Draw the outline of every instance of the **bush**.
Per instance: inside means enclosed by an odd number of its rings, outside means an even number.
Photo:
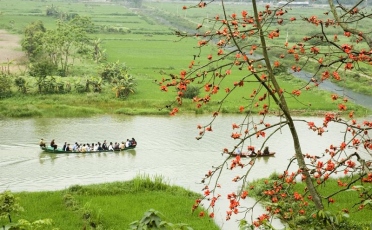
[[[184,99],[185,98],[191,99],[199,95],[200,90],[197,86],[189,85],[183,95]]]
[[[5,97],[9,97],[11,95],[11,91],[10,89],[12,84],[11,77],[9,75],[2,73],[0,73],[0,96],[1,98]]]
[[[52,76],[57,70],[56,66],[50,61],[45,59],[40,61],[32,63],[29,68],[29,75],[35,77],[41,77]]]

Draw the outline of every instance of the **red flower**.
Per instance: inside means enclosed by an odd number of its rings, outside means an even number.
[[[299,192],[294,192],[294,196],[295,200],[302,200],[303,199],[301,194],[297,193]]]
[[[292,93],[293,94],[296,96],[300,96],[301,92],[300,90],[293,90]]]
[[[343,150],[346,148],[346,143],[344,142],[342,142],[340,146],[340,149]]]
[[[232,126],[233,129],[240,128],[240,126],[235,123],[233,123]]]
[[[338,106],[339,110],[344,111],[348,110],[347,109],[347,106],[343,104],[339,104]]]
[[[337,100],[339,96],[336,94],[332,94],[331,96],[332,100]]]
[[[248,191],[244,190],[241,195],[241,198],[244,199],[248,196]]]

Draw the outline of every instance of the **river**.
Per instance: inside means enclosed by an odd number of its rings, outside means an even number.
[[[129,180],[139,174],[154,175],[161,175],[171,184],[178,185],[199,193],[203,187],[200,182],[204,174],[214,166],[218,165],[227,157],[221,154],[223,148],[232,146],[237,143],[230,136],[232,132],[232,123],[240,123],[241,117],[237,115],[220,116],[216,119],[212,133],[208,132],[201,140],[196,140],[199,131],[197,125],[206,123],[211,120],[211,116],[184,115],[172,117],[150,116],[102,116],[90,118],[50,118],[10,119],[0,120],[0,191],[8,190],[15,191],[39,191],[64,189],[75,184],[83,185],[87,184]],[[83,143],[101,142],[105,140],[110,141],[121,141],[132,137],[136,138],[138,144],[137,149],[116,153],[58,154],[47,154],[42,152],[38,146],[39,139],[43,138],[49,141],[54,138],[59,146],[65,142],[72,143],[76,141]],[[278,152],[275,157],[258,159],[254,169],[250,174],[249,179],[255,179],[265,177],[274,172],[282,172],[286,167],[289,159],[293,156],[294,150],[288,130],[284,128],[279,136],[270,140],[268,144],[272,150]],[[322,151],[332,143],[341,143],[343,136],[338,135],[342,130],[337,124],[330,124],[330,130],[321,137],[309,130],[305,123],[300,122],[298,125],[303,151],[311,153]],[[221,225],[221,229],[237,229],[235,221],[224,222],[228,202],[223,198],[217,209],[216,221]],[[226,170],[219,183],[222,187],[221,194],[229,193],[239,187],[230,180],[240,172]],[[266,122],[274,124],[279,118],[270,116]],[[321,118],[312,117],[307,119],[315,121],[319,126],[322,122]],[[263,140],[257,139],[254,145],[259,146]]]

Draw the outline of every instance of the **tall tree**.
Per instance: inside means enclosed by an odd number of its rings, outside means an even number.
[[[279,202],[287,202],[284,189],[291,187],[296,178],[301,179],[306,183],[305,191],[295,191],[293,201],[304,207],[308,201],[302,198],[309,194],[309,201],[314,205],[323,221],[318,224],[332,225],[336,222],[334,218],[325,216],[323,202],[334,203],[332,195],[320,196],[318,189],[319,184],[325,184],[329,177],[342,171],[347,175],[352,172],[357,178],[353,177],[334,194],[345,191],[357,181],[372,181],[369,166],[366,162],[372,154],[372,143],[370,133],[372,121],[354,118],[354,112],[347,109],[347,96],[331,95],[332,99],[337,103],[335,107],[324,113],[324,121],[321,125],[306,119],[296,119],[290,106],[289,99],[299,100],[305,105],[304,110],[309,105],[302,96],[307,91],[311,94],[313,88],[330,79],[340,80],[344,71],[349,71],[358,65],[371,65],[371,50],[355,45],[365,42],[370,46],[368,31],[355,30],[355,19],[361,23],[369,20],[370,14],[365,10],[358,9],[360,2],[350,7],[340,5],[334,6],[330,0],[332,15],[325,11],[323,15],[316,15],[298,20],[290,14],[292,10],[286,6],[275,7],[268,5],[260,9],[256,0],[252,0],[251,9],[230,13],[222,0],[223,16],[216,15],[213,19],[204,20],[197,28],[200,32],[193,34],[176,32],[181,38],[194,37],[198,39],[197,52],[188,67],[177,74],[170,74],[170,77],[165,76],[160,84],[161,90],[168,91],[168,86],[177,88],[177,103],[182,106],[183,96],[190,84],[198,82],[205,91],[205,96],[193,98],[198,108],[205,106],[217,95],[224,94],[220,101],[221,107],[213,113],[213,119],[205,125],[199,125],[199,139],[212,130],[212,125],[222,111],[223,105],[235,92],[244,92],[242,96],[251,95],[247,102],[236,109],[243,114],[241,122],[237,122],[232,125],[233,133],[228,135],[239,143],[233,146],[226,146],[222,153],[233,156],[236,149],[251,151],[261,148],[273,138],[279,138],[281,130],[288,129],[291,134],[295,157],[288,162],[288,167],[277,171],[284,171],[279,180],[272,184],[272,189],[265,191],[271,199],[266,213],[260,216],[258,220],[247,224],[252,227],[267,224],[270,218],[277,216],[291,227],[295,227],[295,222],[290,214],[293,209]],[[244,162],[240,154],[233,158],[228,157],[218,166],[211,169],[201,181],[205,183],[203,200],[207,201],[212,216],[215,203],[219,198],[219,190],[218,179],[228,163],[230,171],[240,166],[245,169],[243,173],[236,176],[233,181],[242,184],[237,195],[234,190],[228,197],[229,201],[226,219],[239,212],[248,212],[252,207],[241,207],[238,200],[247,198],[248,177],[255,164],[255,158]],[[340,133],[340,143],[331,143],[326,150],[314,148],[310,154],[303,152],[297,126],[304,122],[317,136],[321,136],[331,128],[330,123],[336,123],[344,126],[344,132]],[[292,61],[291,71],[300,72],[307,65],[317,65],[316,71],[311,79],[300,87],[294,89],[284,88],[278,78],[276,69],[282,68],[281,57]],[[273,42],[281,36],[280,26],[295,22],[302,23],[302,28],[311,27],[318,32],[310,37],[306,36],[300,40],[290,43],[286,40],[280,47]],[[361,204],[368,204],[372,202],[371,190],[365,189],[361,195]],[[221,91],[224,81],[232,76],[239,78],[234,84]],[[210,46],[217,46],[216,52],[206,55],[201,51]],[[196,5],[183,8],[204,8],[213,2],[201,2]],[[337,38],[355,36],[354,42],[343,43]],[[170,114],[174,115],[180,110],[173,104],[166,107],[172,109]],[[297,161],[297,170],[288,173],[289,166]],[[329,28],[337,28],[340,33],[328,32]],[[214,26],[203,31],[203,26],[207,23]],[[201,204],[201,200],[197,200],[193,210]],[[268,117],[277,121],[273,123],[267,122]],[[271,115],[278,109],[276,119]],[[303,210],[295,215],[305,215]],[[259,108],[258,113],[254,113],[254,108]],[[281,207],[287,209],[277,211]]]
[[[91,46],[90,39],[87,32],[91,30],[93,24],[89,18],[85,17],[75,16],[72,20],[68,21],[64,21],[60,20],[57,21],[57,28],[54,30],[47,30],[43,38],[43,49],[45,53],[52,62],[57,66],[60,71],[60,76],[66,76],[68,72],[69,65],[73,64],[75,58],[83,58],[90,55]]]
[[[22,40],[21,44],[22,48],[25,52],[30,61],[33,61],[40,57],[43,53],[43,46],[42,37],[43,37],[46,30],[42,22],[43,21],[38,20],[29,24],[25,29],[24,33],[24,37]]]
[[[92,54],[97,61],[102,60],[103,52],[98,45],[91,41],[92,40],[87,34],[92,32],[94,26],[90,18],[76,15],[73,19],[67,21],[65,20],[57,20],[57,25],[56,29],[50,30],[46,30],[42,22],[40,21],[33,22],[28,25],[25,30],[25,35],[22,41],[22,48],[26,53],[32,65],[30,70],[34,76],[39,76],[40,70],[39,66],[47,66],[49,71],[42,71],[44,75],[50,75],[53,70],[58,68],[59,75],[64,76],[68,75],[69,66],[73,64],[75,59],[92,58]],[[102,55],[99,57],[96,55]]]

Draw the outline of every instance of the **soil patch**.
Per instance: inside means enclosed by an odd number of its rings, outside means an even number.
[[[4,30],[0,30],[0,65],[2,70],[4,71],[4,68],[8,68],[8,62],[13,62],[9,65],[9,69],[11,72],[19,70],[25,68],[21,67],[21,66],[26,58],[25,53],[20,49],[22,49],[20,44],[21,38],[17,35],[11,34]]]

